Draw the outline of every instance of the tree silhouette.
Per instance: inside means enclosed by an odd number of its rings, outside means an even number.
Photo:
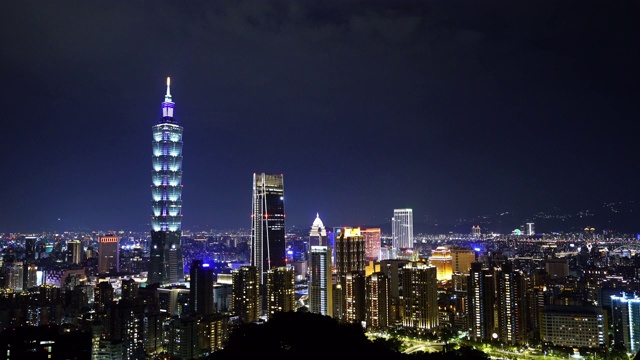
[[[275,356],[281,359],[297,359],[309,357],[308,355],[334,357],[344,354],[351,354],[363,358],[393,360],[407,359],[426,360],[489,360],[488,356],[484,353],[471,347],[463,347],[449,352],[405,354],[400,351],[402,344],[398,339],[376,339],[371,341],[367,338],[364,330],[360,325],[341,323],[331,317],[313,313],[291,311],[276,314],[266,322],[261,324],[251,323],[240,325],[232,331],[224,349],[216,351],[206,358],[210,360],[221,360],[257,357],[271,357]]]

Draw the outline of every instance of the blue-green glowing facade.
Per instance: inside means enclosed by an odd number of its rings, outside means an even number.
[[[170,93],[170,81],[168,77],[165,99],[162,105],[162,118],[153,126],[152,157],[152,205],[151,228],[150,263],[147,284],[158,283],[162,285],[183,282],[184,276],[181,242],[182,202],[181,196],[182,190],[182,139],[183,129],[174,117],[174,108],[175,104]]]

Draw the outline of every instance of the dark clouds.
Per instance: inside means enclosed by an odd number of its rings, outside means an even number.
[[[184,227],[221,228],[248,225],[251,172],[285,173],[288,224],[308,227],[318,211],[326,224],[371,224],[387,221],[394,207],[413,207],[417,217],[448,218],[515,208],[527,213],[528,209],[637,197],[637,157],[632,150],[638,130],[638,5],[631,2],[322,1],[11,1],[0,16],[1,72],[0,95],[4,101],[2,159],[0,231],[31,231],[43,228],[65,226],[99,228],[146,228],[150,211],[150,128],[157,119],[166,76],[171,76],[177,116],[185,128]]]

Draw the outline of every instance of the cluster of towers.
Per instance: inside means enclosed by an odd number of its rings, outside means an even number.
[[[575,311],[567,316],[563,308],[543,307],[534,276],[526,277],[510,263],[489,264],[478,261],[472,249],[437,248],[427,262],[415,255],[413,233],[413,210],[409,208],[394,209],[391,246],[380,247],[380,229],[341,227],[328,231],[318,215],[312,225],[307,248],[308,269],[302,271],[307,280],[306,306],[310,312],[329,316],[345,322],[362,324],[369,329],[384,329],[397,323],[418,333],[433,333],[441,327],[444,314],[453,309],[454,313],[446,323],[468,331],[470,341],[495,341],[514,346],[525,344],[532,338],[532,331],[558,343],[564,334],[554,334],[556,327],[547,325],[562,320],[564,315],[570,323]],[[250,254],[250,264],[234,270],[230,276],[231,293],[229,310],[243,322],[255,322],[281,311],[294,311],[300,306],[295,293],[296,277],[300,272],[294,264],[286,264],[284,184],[282,174],[254,173],[253,178]],[[174,117],[174,107],[167,80],[167,92],[162,107],[162,117],[153,128],[152,217],[150,260],[147,284],[169,285],[184,279],[181,248],[182,128]],[[192,311],[201,315],[213,314],[213,270],[201,261],[194,261],[191,266],[189,303]],[[588,335],[599,340],[593,341],[588,345],[602,346],[606,343],[602,311],[584,308],[580,319],[593,319],[595,330]],[[449,310],[440,308],[438,293],[444,281],[451,285],[457,299]],[[616,298],[618,319],[631,312],[622,305],[637,304],[636,299]],[[526,234],[534,234],[533,223],[527,223]],[[473,237],[479,237],[480,227],[473,227]]]
[[[162,104],[162,116],[157,124],[153,126],[152,157],[152,204],[150,257],[147,284],[158,284],[162,286],[184,282],[184,268],[181,245],[182,203],[182,140],[183,128],[174,116],[175,105],[170,92],[170,79],[168,78],[165,98]],[[262,300],[261,304],[266,304],[267,275],[271,269],[286,268],[284,191],[283,174],[275,174],[255,173],[253,177],[252,212],[251,219],[251,263],[258,277],[258,290]],[[203,264],[195,264],[198,269]]]
[[[413,311],[411,316],[403,316],[409,324],[432,329],[437,323],[436,268],[416,263],[407,265],[403,273],[411,277],[401,280],[395,270],[393,280],[389,279],[389,269],[399,269],[398,264],[392,264],[395,259],[412,252],[413,246],[413,209],[395,209],[392,221],[392,244],[382,250],[380,246],[380,229],[336,228],[329,240],[324,226],[318,215],[312,226],[308,249],[309,268],[308,275],[308,307],[311,312],[332,316],[348,322],[370,322],[384,328],[394,317],[388,316],[388,306],[398,307],[399,293],[390,301],[391,281],[399,284],[408,281],[419,283],[421,289],[408,298],[413,305],[404,307]],[[285,235],[284,183],[282,174],[254,173],[253,180],[250,256],[250,265],[236,269],[232,275],[232,284],[243,284],[234,287],[232,307],[244,322],[256,321],[277,311],[295,310],[297,306],[294,293],[295,275],[292,266],[287,267]],[[170,91],[170,82],[167,78],[167,89],[162,108],[162,117],[153,127],[152,186],[152,219],[150,261],[147,284],[169,285],[180,282],[184,277],[180,243],[182,214],[182,127],[174,116],[174,104]],[[201,263],[194,263],[190,274],[194,285],[208,278],[209,270]],[[209,294],[197,286],[190,299],[195,308],[207,307]],[[365,271],[368,265],[379,259],[385,259],[392,263],[377,263],[377,270]],[[422,296],[428,296],[429,312],[415,308],[423,302]]]

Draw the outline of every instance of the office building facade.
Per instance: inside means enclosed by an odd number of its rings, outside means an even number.
[[[437,282],[437,271],[436,267],[424,263],[412,262],[405,265],[402,272],[403,294],[403,315],[402,322],[403,326],[414,331],[419,334],[425,334],[434,331],[438,325],[438,305]]]
[[[297,309],[295,295],[295,276],[293,268],[283,267],[277,267],[268,271],[267,276],[267,303],[266,305],[268,318],[272,318],[276,313],[283,312],[296,311]]]
[[[392,241],[393,251],[396,253],[403,251],[408,251],[413,249],[413,210],[409,208],[404,209],[394,209],[392,221]]]
[[[282,174],[253,173],[253,180],[251,237],[251,265],[255,267],[259,275],[261,306],[260,313],[266,312],[266,292],[267,272],[272,269],[287,266],[286,257],[285,230],[284,187]]]
[[[495,299],[495,283],[492,269],[484,268],[482,263],[478,262],[474,262],[471,266],[467,288],[468,296],[467,294],[468,331],[470,340],[478,342],[492,341],[493,337],[493,333],[497,330],[495,327],[494,305]]]
[[[501,264],[501,268],[496,272],[497,282],[497,291],[498,337],[500,342],[512,346],[521,345],[527,343],[526,332],[526,297],[524,276],[521,271],[515,270],[511,263]]]
[[[208,264],[199,259],[192,260],[190,271],[190,309],[192,313],[203,316],[213,314],[215,309],[214,306],[214,298],[213,289],[215,277],[214,270]]]
[[[105,274],[114,273],[119,271],[119,237],[112,234],[107,234],[107,235],[99,237],[98,246],[98,274]]]
[[[374,261],[380,259],[381,241],[381,228],[367,228],[361,230],[361,234],[365,237],[365,258],[369,261]]]
[[[331,248],[328,246],[312,246],[310,258],[310,270],[308,286],[308,302],[309,312],[333,317],[333,288],[331,258]]]
[[[233,314],[238,317],[241,322],[246,323],[257,322],[261,313],[261,305],[259,275],[257,268],[254,266],[242,266],[232,272],[232,304]]]
[[[67,262],[73,264],[80,265],[83,259],[83,250],[82,243],[78,240],[71,240],[67,242]]]
[[[631,297],[624,293],[620,296],[611,296],[614,345],[619,345],[624,346],[628,353],[635,354],[640,350],[640,298],[636,295]]]
[[[556,346],[570,348],[583,348],[598,349],[608,347],[608,323],[605,310],[597,306],[545,306],[541,313],[541,338],[542,342],[551,346]]]
[[[366,326],[368,330],[384,330],[389,327],[390,315],[390,308],[389,304],[390,294],[390,284],[389,279],[384,272],[375,272],[366,277]]]
[[[339,312],[334,311],[334,317],[338,319],[353,322],[364,320],[364,281],[365,271],[367,263],[365,257],[365,239],[359,228],[342,227],[335,229],[335,240],[336,274],[338,287],[334,288],[334,296],[338,296],[341,302],[338,307]],[[335,291],[341,291],[340,295]]]

